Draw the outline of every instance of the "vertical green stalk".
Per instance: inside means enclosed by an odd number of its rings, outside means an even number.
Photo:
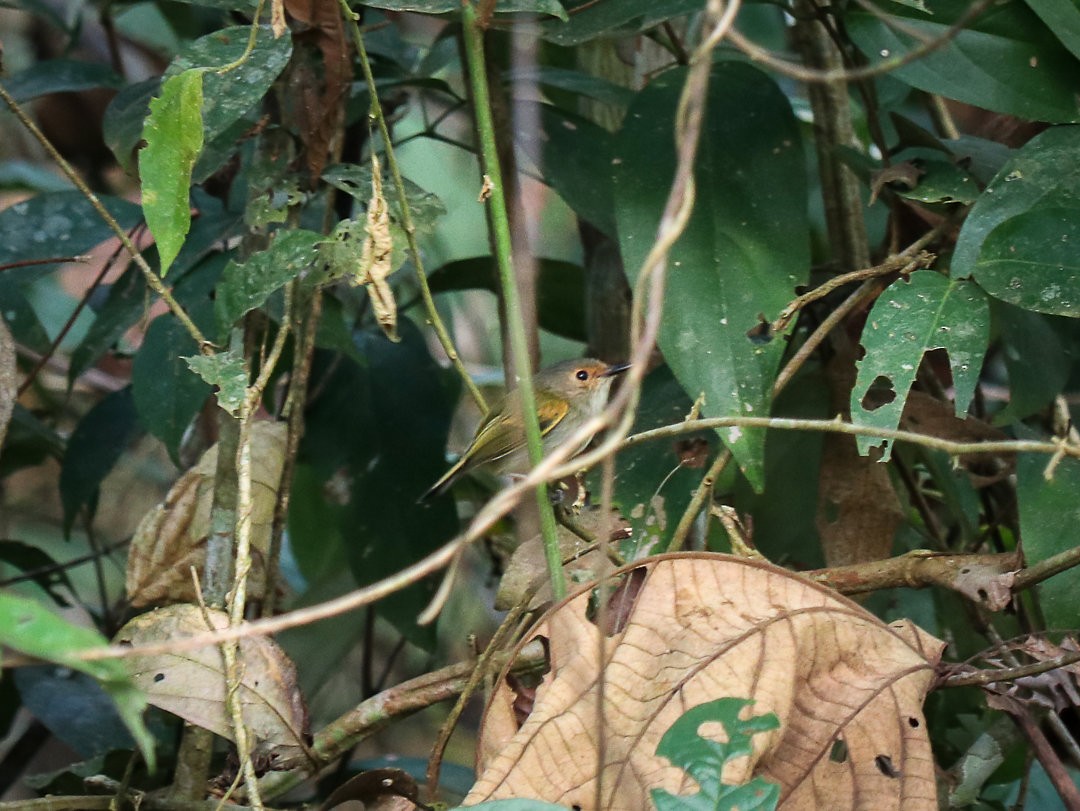
[[[520,378],[518,384],[522,393],[524,427],[531,465],[536,466],[543,457],[542,437],[535,407],[535,394],[532,380],[528,344],[513,265],[510,229],[503,183],[497,156],[497,148],[486,74],[482,29],[476,9],[469,0],[463,0],[463,28],[468,77],[473,96],[482,170],[490,186],[489,216],[496,252],[496,259],[504,302],[512,357]],[[555,600],[561,599],[567,594],[555,519],[545,484],[535,489],[547,564]]]
[[[418,284],[427,315],[427,319],[452,364],[461,377],[466,389],[483,412],[488,411],[488,406],[481,392],[467,371],[437,310],[428,283],[416,237],[416,231],[408,204],[402,175],[395,156],[393,144],[378,95],[374,77],[358,23],[358,16],[348,7],[348,0],[340,0],[345,22],[351,33],[371,100],[370,115],[376,121],[384,146],[384,152],[398,197],[399,211],[415,270]]]

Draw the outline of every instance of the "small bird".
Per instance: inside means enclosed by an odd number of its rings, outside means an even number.
[[[538,371],[533,379],[537,411],[545,452],[560,445],[590,418],[598,415],[605,406],[614,376],[629,368],[629,364],[607,364],[594,359],[587,358],[562,362]],[[530,467],[523,423],[522,399],[519,389],[515,388],[492,407],[480,424],[472,441],[460,458],[418,501],[422,503],[444,492],[465,473],[480,466],[491,464],[498,473],[525,473]],[[574,453],[579,453],[591,441],[589,436]]]

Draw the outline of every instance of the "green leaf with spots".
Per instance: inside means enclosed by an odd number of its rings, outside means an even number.
[[[852,420],[857,424],[890,429],[896,428],[919,365],[925,351],[942,348],[948,352],[953,378],[957,415],[965,414],[974,394],[989,339],[989,306],[986,298],[978,286],[970,282],[951,280],[933,271],[919,271],[892,284],[875,302],[863,330],[861,341],[866,351],[865,357],[857,363],[858,373],[850,404]],[[860,453],[866,455],[872,446],[883,445],[883,461],[890,457],[891,441],[860,435],[857,440]]]
[[[692,707],[676,720],[663,736],[655,753],[688,773],[698,785],[698,794],[684,796],[674,795],[662,789],[652,789],[650,794],[658,811],[693,811],[697,809],[730,809],[743,811],[775,809],[780,799],[780,786],[758,777],[742,785],[727,785],[720,780],[725,764],[734,759],[751,755],[753,750],[751,743],[753,736],[780,728],[780,723],[775,714],[751,716],[745,720],[739,717],[742,710],[753,702],[745,699],[726,697]],[[705,723],[722,725],[724,732],[724,741],[703,737],[698,730]]]
[[[73,190],[41,194],[9,206],[0,212],[0,265],[36,260],[59,259],[80,255],[114,235],[82,193]],[[125,231],[132,228],[143,219],[139,206],[119,198],[103,195],[98,199]],[[55,270],[55,263],[11,268],[4,271],[5,280],[21,284],[42,277]]]
[[[1044,208],[1040,207],[1007,219],[992,230],[983,243],[975,271],[980,283],[993,285],[994,294],[1000,299],[1033,311],[1076,318],[1080,316],[1080,208]]]
[[[269,25],[260,25],[253,50],[245,56],[251,30],[249,26],[238,26],[222,29],[198,39],[173,60],[165,74],[167,79],[191,69],[206,68],[202,112],[206,142],[212,141],[259,103],[287,64],[292,52],[291,37],[288,32],[276,40]],[[217,70],[228,65],[236,65],[226,72]]]
[[[237,417],[246,395],[248,380],[248,372],[243,356],[230,349],[228,352],[205,355],[196,355],[183,357],[190,369],[210,385],[217,387],[216,397],[219,405],[232,416]]]
[[[0,593],[0,644],[31,657],[55,663],[89,675],[97,680],[113,700],[122,719],[135,740],[142,755],[150,769],[154,770],[155,758],[154,740],[141,717],[147,705],[145,695],[134,686],[124,661],[116,659],[83,660],[78,657],[81,652],[106,645],[107,640],[96,630],[71,624],[33,601],[10,594]]]
[[[147,224],[156,241],[160,258],[160,273],[164,276],[179,252],[191,225],[190,204],[191,172],[203,147],[203,126],[201,110],[203,99],[203,70],[187,70],[166,80],[163,85],[161,96],[150,101],[150,113],[143,130],[143,137],[147,144],[140,154],[139,166],[142,183],[142,205]]]
[[[298,229],[279,232],[267,249],[253,255],[242,264],[232,261],[225,267],[215,300],[215,312],[220,325],[225,329],[249,311],[262,306],[271,294],[301,274],[312,269],[317,261],[316,246],[326,238],[315,232]]]
[[[994,297],[1025,307],[1041,301],[1044,276],[1018,274],[1015,262],[1043,256],[1051,248],[1034,245],[1036,232],[1046,232],[1040,221],[1042,212],[1049,212],[1046,219],[1061,223],[1062,209],[1080,212],[1080,126],[1061,126],[1045,131],[1012,154],[975,203],[961,229],[951,262],[950,274],[955,278],[974,277],[985,291]],[[1022,215],[1028,215],[993,238],[984,261],[983,252],[988,238],[997,228]],[[1009,250],[1010,244],[1017,244],[1024,251],[1035,250],[1033,256]],[[1057,235],[1058,239],[1069,232],[1062,230]],[[1012,264],[1000,260],[1011,257]]]
[[[685,232],[671,251],[659,345],[673,373],[693,400],[705,393],[704,416],[768,416],[772,386],[784,348],[784,341],[754,342],[747,334],[759,325],[759,315],[774,319],[808,276],[810,257],[805,156],[797,124],[787,99],[772,79],[755,68],[738,62],[722,62],[713,67],[696,167],[696,202]],[[615,143],[615,208],[620,247],[628,274],[636,282],[645,256],[651,250],[674,171],[675,157],[671,126],[686,73],[675,69],[661,75],[639,94]],[[719,434],[756,490],[763,486],[764,429],[727,428]]]

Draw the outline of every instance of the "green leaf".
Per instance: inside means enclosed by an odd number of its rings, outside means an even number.
[[[59,488],[64,511],[63,525],[65,536],[69,536],[78,511],[85,505],[95,506],[98,491],[101,483],[140,433],[130,386],[108,395],[93,407],[79,422],[68,441],[59,480]]]
[[[305,272],[315,268],[317,260],[316,246],[326,238],[315,232],[298,229],[278,232],[268,249],[250,256],[243,265],[231,260],[225,268],[215,299],[215,310],[219,325],[225,328],[229,327],[246,313],[263,305],[271,294]]]
[[[152,321],[134,361],[132,371],[132,388],[135,406],[141,422],[148,431],[163,442],[175,461],[183,435],[211,392],[210,386],[190,371],[182,356],[195,354],[198,350],[195,342],[179,322],[172,315],[163,315]]]
[[[217,387],[216,395],[219,406],[236,418],[247,394],[248,373],[243,356],[230,349],[228,352],[205,355],[196,355],[183,357],[190,369],[210,385]]]
[[[858,376],[850,401],[852,421],[857,424],[890,429],[896,428],[923,355],[928,349],[947,349],[954,382],[956,413],[961,416],[965,414],[973,396],[989,339],[989,304],[978,286],[970,282],[950,280],[940,273],[920,270],[894,283],[876,300],[860,337],[866,356],[857,362]],[[860,435],[856,443],[864,456],[871,447],[881,445],[883,449],[882,461],[888,460],[891,452],[891,441]]]
[[[691,399],[705,393],[705,416],[768,416],[772,384],[784,348],[781,339],[765,344],[752,342],[747,333],[759,325],[759,316],[774,317],[795,296],[795,288],[806,280],[810,261],[805,162],[798,127],[785,96],[768,76],[745,64],[725,61],[714,66],[696,167],[696,203],[686,231],[671,252],[658,346]],[[659,76],[638,96],[616,141],[615,207],[621,248],[627,273],[636,281],[647,252],[652,246],[674,170],[675,158],[671,127],[686,71],[674,70]],[[720,434],[754,488],[761,489],[763,473],[764,430],[729,428]]]
[[[845,17],[849,33],[874,66],[903,56],[930,39],[944,41],[943,46],[892,71],[893,75],[916,88],[998,112],[1040,121],[1067,122],[1080,120],[1080,76],[1073,56],[1062,46],[1031,11],[1021,3],[998,4],[957,32],[949,30],[969,5],[965,0],[930,0],[930,15],[908,7],[889,14],[876,10],[872,13],[854,5]]]
[[[552,259],[538,259],[537,263],[538,281],[537,297],[539,325],[549,332],[576,341],[585,341],[585,270],[576,264]],[[497,270],[492,256],[482,256],[451,262],[433,271],[428,278],[430,290],[434,293],[472,289],[483,289],[495,293],[498,288]]]
[[[287,33],[276,40],[269,25],[260,25],[254,49],[241,64],[225,73],[215,70],[235,62],[243,56],[249,40],[250,30],[249,26],[236,26],[223,29],[198,39],[173,60],[165,74],[167,80],[191,69],[205,68],[202,111],[205,142],[212,141],[259,103],[286,65],[292,53],[291,36]]]
[[[1044,407],[1063,391],[1069,377],[1072,361],[1047,317],[997,301],[992,301],[993,317],[1000,334],[1002,359],[1008,375],[1009,399],[1004,409],[994,416],[995,424],[1006,424],[1030,416]]]
[[[597,3],[592,0],[575,0],[565,4],[570,17],[568,21],[546,21],[539,26],[544,39],[563,46],[577,45],[597,37],[611,38],[634,34],[651,28],[674,17],[701,11],[702,7],[700,0],[623,0]]]
[[[123,80],[111,68],[104,64],[63,59],[49,59],[35,64],[5,79],[5,89],[21,104],[52,93],[75,92],[103,87],[117,89],[123,86]]]
[[[201,111],[203,99],[203,69],[187,71],[167,79],[162,87],[161,97],[150,100],[150,113],[142,132],[147,145],[139,155],[139,166],[142,183],[142,204],[148,227],[155,238],[160,258],[160,273],[164,277],[179,252],[190,227],[190,196],[191,172],[203,147],[203,127]]]
[[[1080,127],[1052,127],[1033,139],[1010,158],[987,187],[967,217],[958,238],[951,265],[951,274],[958,279],[972,274],[989,295],[1026,307],[1038,304],[1048,291],[1041,285],[1049,279],[1060,288],[1050,299],[1060,301],[1062,295],[1070,302],[1080,299],[1080,291],[1068,290],[1063,280],[1052,281],[1053,273],[1038,258],[1052,255],[1057,246],[1034,246],[1037,234],[1046,234],[1048,226],[1040,220],[1043,212],[1050,222],[1072,215],[1061,210],[1080,211]],[[1024,251],[1011,255],[1014,260],[1037,260],[1030,278],[1027,270],[1018,275],[1016,265],[1003,260],[1010,255],[1010,242],[1017,240]],[[1030,215],[1010,225],[991,242],[992,253],[982,256],[988,238],[997,228],[1022,215]],[[1066,230],[1057,234],[1058,239],[1070,232]]]
[[[1017,496],[1020,530],[1026,562],[1032,565],[1075,546],[1075,540],[1065,528],[1074,527],[1080,523],[1080,461],[1069,457],[1062,458],[1049,481],[1044,477],[1049,457],[1038,454],[1021,454],[1017,463]],[[1080,611],[1080,569],[1072,568],[1043,581],[1037,588],[1047,628],[1051,630],[1075,629]]]
[[[60,618],[33,601],[10,594],[0,592],[0,643],[24,654],[85,673],[95,678],[112,698],[122,719],[134,738],[143,757],[152,771],[155,763],[154,741],[143,721],[142,714],[147,705],[145,697],[133,684],[123,661],[115,659],[84,661],[78,658],[79,652],[104,646],[108,641],[95,630],[74,625]]]
[[[141,142],[144,122],[149,112],[150,101],[160,93],[161,78],[156,76],[124,88],[113,99],[106,110],[102,130],[103,139],[116,158],[121,167],[128,173],[132,173],[135,167],[136,150]]]
[[[614,504],[631,524],[632,537],[619,542],[619,555],[628,562],[665,551],[672,534],[717,450],[716,433],[709,431],[702,431],[633,446],[618,455],[614,497]],[[683,421],[691,410],[692,402],[667,367],[660,367],[650,373],[643,382],[641,398],[631,434]],[[590,472],[590,486],[593,492],[600,492],[602,471],[597,468]]]
[[[726,697],[693,707],[680,716],[664,735],[655,752],[687,772],[698,785],[700,791],[696,795],[678,796],[661,789],[653,789],[650,793],[658,811],[690,811],[694,809],[729,809],[743,811],[754,809],[775,809],[780,799],[780,786],[758,777],[741,786],[729,786],[721,782],[722,769],[729,761],[752,754],[751,740],[754,735],[780,728],[779,719],[773,714],[754,716],[744,720],[739,717],[741,710],[754,702],[743,699]],[[720,723],[724,730],[725,742],[702,737],[698,729],[705,723]]]
[[[1076,247],[1080,242],[1080,208],[1046,208],[1040,207],[1008,219],[997,226],[986,236],[975,269],[976,278],[992,293],[1003,300],[1036,312],[1080,318],[1080,263]]]
[[[72,190],[39,195],[12,205],[0,212],[0,266],[21,261],[69,257],[82,254],[112,236],[112,232],[80,192]],[[126,231],[141,222],[142,215],[139,206],[115,197],[99,196],[100,201]],[[4,276],[10,281],[22,283],[44,276],[57,266],[53,264],[17,268],[4,271]]]
[[[1074,0],[1026,0],[1027,5],[1040,17],[1047,27],[1075,57],[1080,58],[1080,9]]]

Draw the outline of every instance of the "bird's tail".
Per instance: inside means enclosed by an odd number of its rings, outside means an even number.
[[[463,471],[466,458],[463,456],[426,491],[417,499],[417,504],[424,504],[447,491],[459,477]]]

